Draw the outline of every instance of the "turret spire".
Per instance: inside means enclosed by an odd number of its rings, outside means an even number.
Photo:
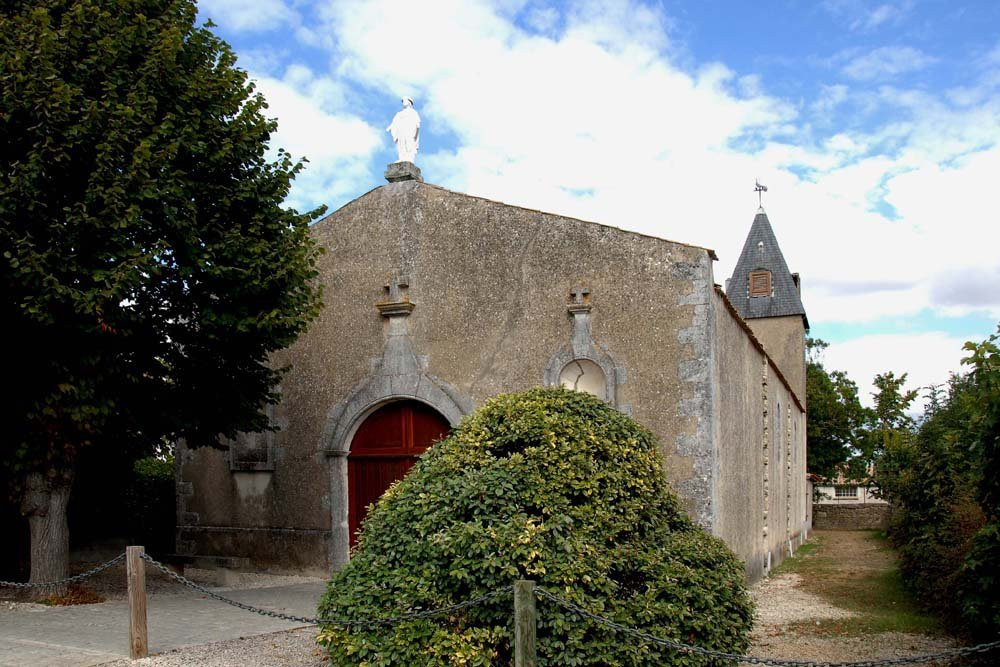
[[[794,315],[802,315],[804,325],[808,329],[806,314],[800,298],[798,276],[789,271],[766,213],[761,208],[756,215],[736,266],[726,288],[727,297],[742,317],[746,320]],[[758,183],[755,189],[759,195],[767,188]]]

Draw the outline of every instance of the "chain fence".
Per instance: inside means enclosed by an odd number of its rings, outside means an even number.
[[[846,662],[829,662],[779,659],[735,654],[686,644],[657,636],[652,634],[623,624],[594,613],[541,587],[536,587],[536,594],[570,611],[583,618],[608,627],[617,632],[654,644],[686,653],[738,663],[757,665],[768,665],[774,667],[890,667],[898,665],[921,664],[986,653],[1000,647],[1000,640],[979,645],[944,650],[933,654],[873,660]]]
[[[948,649],[931,654],[863,661],[837,662],[780,659],[737,654],[700,647],[661,637],[591,612],[579,605],[541,587],[535,587],[536,595],[569,611],[583,619],[602,625],[622,634],[659,646],[685,653],[735,663],[776,667],[892,667],[903,665],[924,664],[987,653],[1000,648],[1000,640],[973,646]],[[172,580],[199,593],[237,608],[264,616],[306,625],[331,625],[340,627],[362,629],[399,624],[408,621],[442,616],[488,603],[513,593],[513,586],[506,586],[468,600],[444,607],[411,612],[389,617],[357,620],[300,616],[261,608],[225,597],[179,574],[143,552],[140,557]],[[127,554],[123,553],[91,570],[60,580],[40,583],[0,581],[0,586],[18,589],[49,588],[73,584],[94,576],[125,560]]]
[[[22,582],[0,581],[0,588],[5,587],[19,589],[39,589],[59,587],[79,582],[96,575],[125,560],[125,552],[110,560],[90,570],[64,579],[48,582]]]
[[[359,629],[397,624],[408,621],[444,615],[483,604],[512,593],[513,586],[504,587],[465,601],[444,607],[426,610],[415,611],[391,617],[359,620],[315,618],[281,613],[276,611],[260,608],[228,598],[195,583],[148,556],[144,553],[141,557],[175,581],[187,587],[232,606],[268,617],[280,619],[308,625],[330,625]]]

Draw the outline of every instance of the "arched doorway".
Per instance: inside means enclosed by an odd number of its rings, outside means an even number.
[[[414,463],[417,457],[433,443],[446,435],[450,429],[448,421],[438,412],[426,404],[411,400],[390,402],[369,415],[360,426],[353,437],[348,458],[348,516],[351,547],[355,544],[357,531],[366,515],[368,505],[376,502],[392,482],[403,477]]]

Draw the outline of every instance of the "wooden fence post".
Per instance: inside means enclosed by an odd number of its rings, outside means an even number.
[[[128,546],[126,550],[127,580],[130,620],[129,634],[130,656],[133,660],[148,657],[147,610],[145,567],[142,558],[144,551],[144,546]]]
[[[536,630],[537,622],[536,611],[535,582],[530,580],[517,580],[514,585],[514,605],[515,645],[514,649],[515,667],[536,667],[537,662],[536,649]]]

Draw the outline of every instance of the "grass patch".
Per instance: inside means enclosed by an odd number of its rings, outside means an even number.
[[[868,616],[840,619],[822,619],[818,621],[801,621],[789,624],[783,629],[790,634],[819,637],[857,637],[888,632],[895,632],[912,634],[935,635],[945,634],[940,624],[935,621],[929,624],[925,623],[922,617],[908,618],[892,615]]]
[[[803,544],[794,552],[794,556],[787,558],[780,564],[771,570],[770,576],[776,576],[782,574],[808,572],[815,568],[815,563],[817,558],[820,553],[825,537],[819,536],[814,533],[813,537]]]
[[[890,544],[880,532],[845,531],[816,534],[791,557],[772,571],[772,576],[791,573],[801,576],[799,588],[822,598],[835,606],[860,614],[848,619],[809,621],[793,624],[788,630],[811,634],[838,636],[857,636],[885,632],[924,634],[944,634],[944,627],[938,619],[922,610],[913,597],[905,588]]]

